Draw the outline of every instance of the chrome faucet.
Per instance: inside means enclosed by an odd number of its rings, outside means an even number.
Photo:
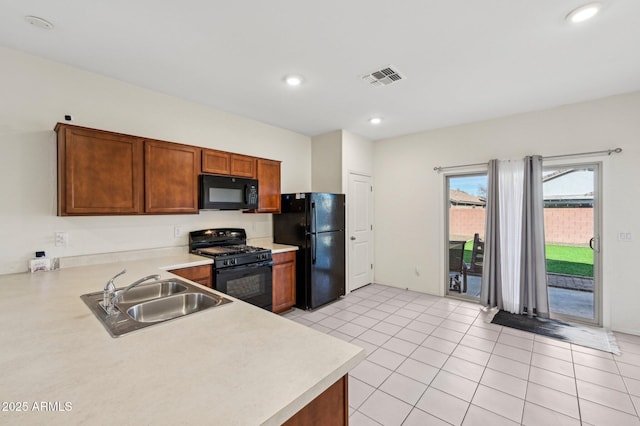
[[[123,270],[111,278],[106,284],[103,290],[103,300],[102,305],[106,312],[110,315],[109,309],[112,305],[112,300],[114,296],[116,289],[114,282],[116,278],[126,273],[126,269]]]
[[[132,283],[122,290],[116,295],[115,292],[115,287],[113,280],[117,277],[125,273],[127,269],[125,269],[111,279],[107,284],[104,291],[103,298],[103,307],[108,315],[112,315],[116,312],[115,305],[119,298],[125,293],[135,287],[151,279],[156,280],[160,280],[160,275],[156,274],[150,275],[142,278]]]

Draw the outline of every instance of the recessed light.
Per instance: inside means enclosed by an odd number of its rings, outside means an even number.
[[[54,28],[54,25],[50,22],[42,18],[41,18],[34,16],[25,16],[25,18],[26,22],[39,28],[49,30]]]
[[[572,23],[580,23],[588,20],[596,16],[602,7],[602,3],[595,3],[590,3],[582,6],[575,9],[566,16],[566,20]]]
[[[287,85],[294,87],[299,86],[303,83],[303,79],[301,76],[297,75],[289,75],[284,78]]]
[[[369,123],[373,125],[379,125],[384,120],[380,117],[373,117],[369,119]]]

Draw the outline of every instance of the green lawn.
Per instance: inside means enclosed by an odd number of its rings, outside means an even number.
[[[556,245],[546,245],[547,273],[555,273],[589,277],[593,277],[593,251],[587,247],[562,246]],[[468,241],[465,246],[464,261],[470,265],[473,241]]]
[[[547,273],[556,273],[589,277],[593,277],[593,251],[588,247],[579,247],[552,245],[546,245]]]

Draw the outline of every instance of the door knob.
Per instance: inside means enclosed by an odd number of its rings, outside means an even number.
[[[357,237],[352,236],[350,238],[352,241],[357,239],[355,238]]]

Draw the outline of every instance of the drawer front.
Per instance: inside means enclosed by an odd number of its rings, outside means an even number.
[[[169,271],[179,276],[198,283],[206,286],[212,288],[212,265],[202,265],[200,266],[191,267],[175,269]]]

